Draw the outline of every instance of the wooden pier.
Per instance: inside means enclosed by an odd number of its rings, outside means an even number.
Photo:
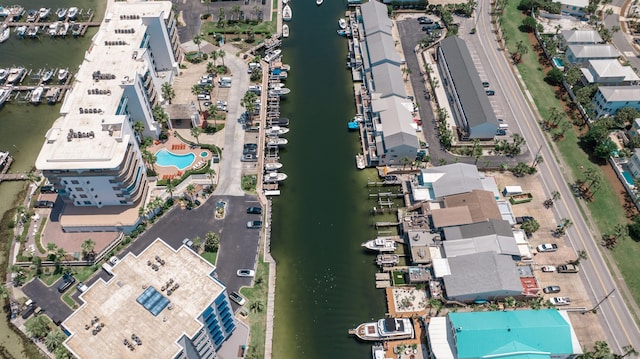
[[[27,173],[7,173],[10,167],[13,162],[13,158],[11,156],[7,156],[4,164],[0,172],[0,182],[5,181],[17,181],[28,180],[29,176]]]
[[[375,224],[375,228],[386,227],[394,227],[400,225],[400,223],[398,222],[376,222]]]

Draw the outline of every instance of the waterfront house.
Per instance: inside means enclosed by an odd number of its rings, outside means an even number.
[[[488,251],[511,256],[520,256],[520,251],[514,237],[510,224],[506,221],[502,220],[490,219],[491,220],[464,225],[449,227],[443,229],[443,235],[444,239],[442,243],[445,255],[448,258]]]
[[[135,3],[117,2],[110,7],[101,26],[84,56],[84,60],[75,76],[73,86],[65,98],[60,110],[60,116],[47,133],[35,165],[52,184],[65,204],[60,221],[64,231],[131,231],[138,223],[137,207],[146,199],[148,189],[146,170],[139,144],[141,137],[158,138],[162,126],[153,117],[152,108],[161,101],[161,85],[166,82],[171,83],[178,73],[181,54],[177,32],[177,21],[169,1]],[[132,129],[135,122],[143,125],[140,134]]]
[[[640,177],[640,149],[637,148],[633,150],[633,154],[627,164],[629,171],[633,177],[633,178],[637,178]]]
[[[431,359],[465,359],[495,357],[509,358],[522,357],[533,357],[541,359],[559,358],[557,359],[571,358],[583,353],[567,312],[553,309],[531,310],[466,312],[449,313],[446,317],[431,317],[427,331],[427,338]]]
[[[597,31],[593,30],[561,30],[560,33],[561,44],[560,45],[561,48],[565,48],[570,45],[580,45],[599,44],[603,43],[603,40]]]
[[[438,65],[443,87],[446,91],[453,118],[463,139],[470,140],[474,139],[487,140],[493,139],[498,128],[498,122],[483,85],[465,42],[457,36],[450,36],[441,41],[437,51]]]
[[[587,66],[589,60],[616,59],[621,56],[620,52],[616,48],[609,44],[590,44],[588,45],[570,45],[568,46],[565,54],[567,62],[581,66]]]
[[[474,189],[470,192],[463,193],[447,196],[435,206],[432,201],[431,218],[434,230],[440,230],[446,227],[458,226],[468,224],[487,221],[491,219],[501,220],[502,216],[495,200],[493,193],[489,191],[479,190]]]
[[[596,117],[609,116],[615,115],[620,108],[630,107],[640,111],[640,86],[600,86],[597,91],[593,99],[594,110]]]
[[[554,3],[560,3],[561,7],[560,8],[562,14],[564,14],[581,17],[584,16],[584,10],[589,4],[589,0],[553,0]]]
[[[236,324],[225,286],[215,278],[215,267],[188,247],[184,245],[175,250],[159,237],[139,254],[129,253],[110,269],[108,281],[99,279],[80,295],[82,305],[71,314],[60,326],[70,335],[63,344],[76,358],[122,358],[134,356],[145,358],[167,358],[216,357],[215,353],[235,330]]]
[[[376,152],[379,157],[377,161],[379,165],[393,165],[398,166],[403,164],[407,159],[412,162],[415,158],[419,147],[419,142],[416,133],[416,129],[412,127],[413,121],[412,111],[408,107],[414,106],[411,102],[405,99],[395,96],[384,98],[379,98],[375,95],[372,101],[371,114],[374,127],[374,134],[376,138]]]
[[[470,192],[473,190],[484,190],[493,192],[495,196],[499,196],[495,180],[491,177],[484,176],[484,173],[479,172],[476,166],[471,164],[457,163],[447,165],[423,169],[417,176],[417,181],[412,182],[412,190],[414,201],[435,200],[442,200],[444,197],[457,194]]]
[[[631,66],[624,66],[616,59],[606,59],[604,60],[588,60],[588,68],[581,68],[582,74],[583,76],[582,81],[584,85],[589,85],[594,84],[612,86],[620,86],[637,85],[640,79]]]

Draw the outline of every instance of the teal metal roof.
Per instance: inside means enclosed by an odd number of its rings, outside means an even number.
[[[551,354],[572,354],[573,350],[570,324],[554,309],[540,310],[496,311],[486,312],[450,313],[449,317],[455,332],[457,343],[458,358],[481,358],[485,357],[517,359],[549,359]]]

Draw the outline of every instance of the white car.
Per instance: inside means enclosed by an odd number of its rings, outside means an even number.
[[[237,276],[240,277],[254,277],[255,275],[255,271],[250,269],[241,269],[237,270]]]
[[[235,302],[239,305],[243,306],[246,302],[246,299],[243,297],[238,293],[234,291],[229,294],[229,298]]]
[[[571,301],[569,297],[553,297],[549,299],[549,301],[550,303],[556,306],[565,306],[570,305]]]
[[[541,267],[542,272],[554,272],[556,271],[556,267],[551,265],[546,265]]]
[[[552,243],[546,243],[548,244],[543,244],[536,246],[537,252],[553,252],[557,251],[558,247],[556,244]]]
[[[112,265],[116,265],[119,261],[119,258],[115,256],[113,256],[109,259],[109,263]]]

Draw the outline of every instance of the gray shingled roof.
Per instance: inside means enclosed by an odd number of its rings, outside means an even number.
[[[395,43],[392,36],[388,34],[378,32],[370,36],[366,36],[366,47],[368,59],[371,66],[374,66],[381,63],[386,62],[394,63],[400,65],[401,58],[395,48]]]
[[[482,85],[482,83],[465,42],[456,36],[451,36],[441,41],[440,46],[451,74],[453,84],[460,100],[460,103],[468,122],[470,138],[492,138],[495,134],[498,127],[497,119]]]
[[[377,1],[370,1],[360,6],[365,33],[366,37],[380,31],[392,35],[392,22],[388,17],[387,6]]]
[[[469,192],[475,189],[483,189],[480,173],[475,165],[461,163],[446,165],[422,170],[422,178],[428,182],[432,179],[432,187],[435,198],[439,198],[450,195]]]
[[[447,275],[443,277],[445,287],[448,298],[466,300],[487,299],[487,296],[495,296],[514,295],[522,292],[523,288],[520,279],[515,263],[509,256],[500,255],[493,252],[483,252],[480,253],[456,257],[447,259],[451,270],[451,275]]]
[[[406,92],[401,73],[400,67],[389,63],[382,63],[372,68],[373,81],[374,87],[373,92],[379,93],[382,98],[394,95],[404,98],[406,97]]]
[[[576,59],[584,59],[607,58],[618,58],[621,54],[616,48],[609,44],[602,44],[584,45],[576,44],[574,45],[568,45],[568,52],[571,52]]]
[[[520,256],[520,252],[508,222],[503,220],[488,220],[490,221],[476,223],[454,227],[448,227],[444,228],[444,236],[445,240],[443,244],[447,258],[460,256],[489,251],[500,254]]]
[[[597,91],[601,92],[604,98],[607,102],[640,101],[640,86],[600,86]]]
[[[419,145],[415,129],[410,125],[413,118],[410,112],[404,104],[412,101],[396,96],[382,98],[373,98],[372,103],[373,111],[379,113],[380,119],[382,123],[382,131],[384,136],[384,140],[386,148],[393,148],[402,145],[414,146],[417,149]]]
[[[577,43],[590,43],[594,44],[603,42],[603,40],[600,36],[597,31],[593,30],[562,30],[561,34],[565,42],[570,44]]]

